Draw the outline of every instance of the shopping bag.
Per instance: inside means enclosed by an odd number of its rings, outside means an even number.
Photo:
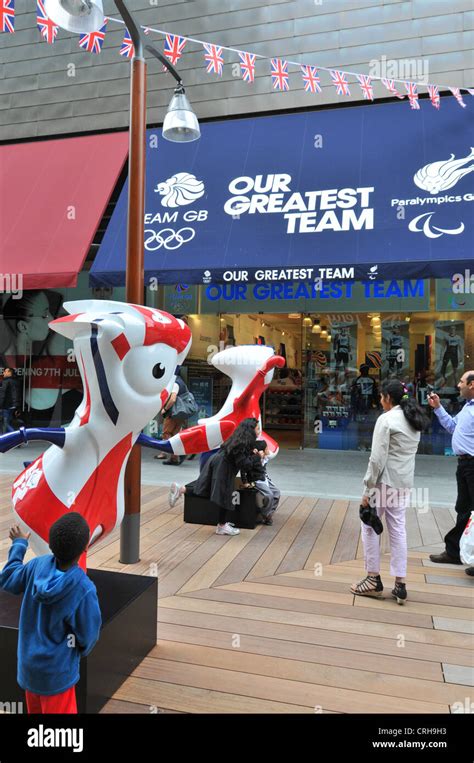
[[[463,563],[469,565],[474,565],[474,510],[469,519],[460,541],[460,556]]]

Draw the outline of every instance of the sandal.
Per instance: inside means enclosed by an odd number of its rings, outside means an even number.
[[[392,591],[392,596],[397,599],[397,604],[403,605],[407,599],[406,583],[396,582],[394,588]]]
[[[351,592],[355,595],[377,597],[381,597],[383,590],[383,585],[379,574],[376,576],[368,575],[363,580],[358,583],[351,586]]]

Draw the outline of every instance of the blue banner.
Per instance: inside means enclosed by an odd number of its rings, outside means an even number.
[[[472,128],[472,97],[463,110],[452,97],[442,98],[439,112],[423,99],[420,111],[412,111],[406,101],[274,116],[231,120],[203,124],[201,140],[188,144],[173,144],[164,140],[157,130],[148,130],[145,232],[145,274],[161,283],[246,283],[295,281],[448,277],[472,260],[474,212]],[[125,183],[91,271],[93,285],[124,283],[128,184]]]

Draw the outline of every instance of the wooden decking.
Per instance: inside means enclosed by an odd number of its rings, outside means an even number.
[[[159,574],[159,617],[157,646],[105,707],[104,712],[267,713],[450,713],[470,700],[472,679],[473,583],[461,567],[433,565],[428,558],[430,549],[439,545],[454,519],[451,509],[435,509],[424,514],[408,512],[409,565],[408,574],[409,602],[401,608],[391,599],[388,555],[384,555],[382,573],[385,586],[384,600],[360,599],[349,594],[349,584],[363,575],[357,505],[349,502],[284,496],[272,527],[260,527],[231,538],[215,535],[214,528],[183,524],[181,505],[169,510],[165,489],[144,485],[142,497],[141,562],[127,567],[118,563],[119,536],[116,532],[90,554],[89,566],[137,574]],[[5,560],[8,548],[10,477],[0,477],[1,504],[0,523],[0,564]]]

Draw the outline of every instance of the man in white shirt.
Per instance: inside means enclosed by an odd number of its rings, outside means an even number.
[[[460,540],[470,516],[474,508],[474,369],[464,373],[458,385],[461,395],[466,401],[465,405],[454,418],[441,405],[439,396],[433,392],[429,397],[429,404],[433,409],[442,426],[452,434],[452,447],[455,454],[458,458],[458,465],[456,474],[457,484],[457,499],[455,507],[457,518],[456,524],[445,536],[445,550],[440,554],[429,555],[431,560],[436,563],[462,564],[459,553]],[[474,567],[466,568],[467,575],[474,575]]]

